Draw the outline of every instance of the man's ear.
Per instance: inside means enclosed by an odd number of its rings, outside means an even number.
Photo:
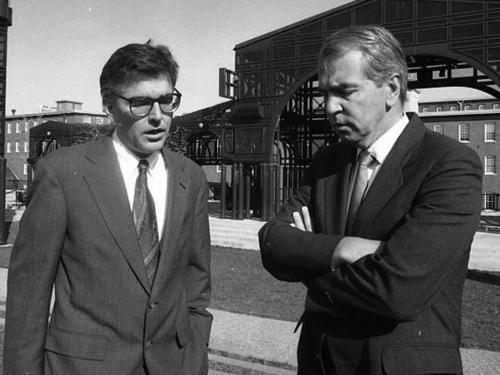
[[[386,106],[391,109],[394,105],[400,101],[401,87],[401,80],[399,74],[393,74],[391,78],[388,80],[387,85]]]
[[[112,105],[107,104],[103,103],[103,112],[109,117],[112,122],[114,122],[113,108]]]

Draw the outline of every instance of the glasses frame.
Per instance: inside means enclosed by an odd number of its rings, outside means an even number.
[[[161,103],[158,100],[159,98],[154,99],[149,97],[141,96],[136,96],[129,98],[120,95],[114,92],[111,93],[117,97],[126,101],[129,105],[129,110],[132,115],[137,118],[143,118],[149,115],[151,112],[155,103],[158,103],[161,113],[165,115],[168,115],[174,112],[179,108],[181,100],[182,94],[174,87],[174,92],[165,94],[159,97],[161,98],[166,95],[171,95],[177,98],[176,107],[169,111],[163,111]],[[149,111],[143,115],[137,115],[134,111],[132,107],[133,102],[139,99],[149,99],[151,102]]]

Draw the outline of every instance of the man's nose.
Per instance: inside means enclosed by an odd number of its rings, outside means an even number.
[[[159,121],[161,120],[163,115],[161,111],[159,103],[155,102],[154,102],[150,112],[149,115],[150,120]]]
[[[329,115],[334,115],[342,111],[342,107],[338,98],[332,95],[330,95],[325,98],[325,105],[326,113]]]

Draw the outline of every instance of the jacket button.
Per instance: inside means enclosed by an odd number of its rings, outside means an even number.
[[[147,341],[145,345],[146,349],[149,349],[153,344],[154,343],[150,340],[148,341]]]
[[[149,304],[149,308],[152,309],[154,309],[156,307],[156,303],[154,302],[150,302]]]

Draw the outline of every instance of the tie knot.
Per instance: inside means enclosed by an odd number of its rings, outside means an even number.
[[[358,156],[358,161],[361,166],[369,167],[375,160],[373,156],[366,150],[363,150]]]
[[[147,170],[149,166],[149,162],[145,159],[141,159],[139,162],[138,167],[140,172],[147,171]]]

